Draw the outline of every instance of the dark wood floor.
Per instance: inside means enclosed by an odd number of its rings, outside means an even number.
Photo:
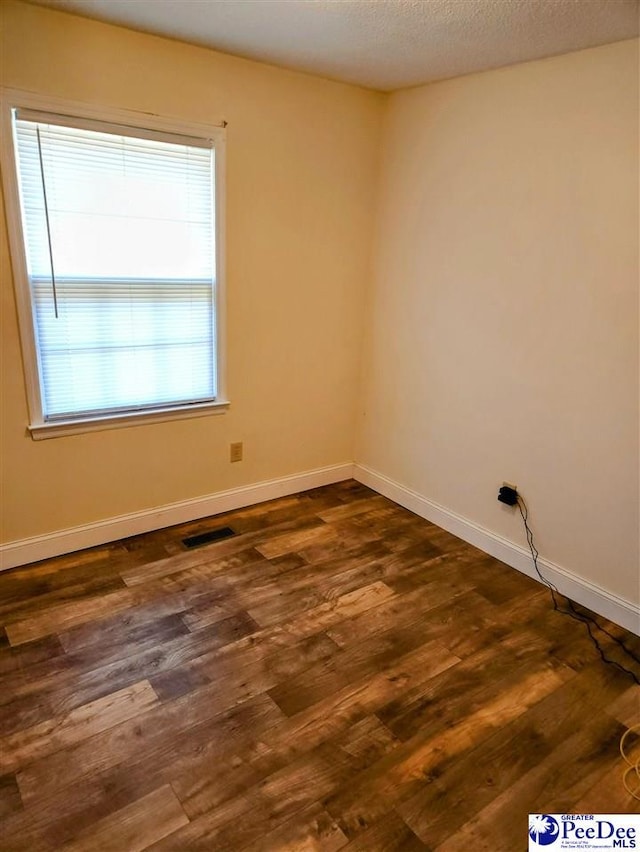
[[[7,850],[322,850],[413,850],[517,852],[527,847],[527,815],[531,812],[640,812],[640,803],[624,793],[618,739],[640,714],[640,690],[628,677],[599,660],[582,626],[553,612],[547,591],[535,582],[352,481],[0,574],[0,765],[0,849]],[[226,523],[239,533],[233,538],[188,551],[180,542],[184,536]]]

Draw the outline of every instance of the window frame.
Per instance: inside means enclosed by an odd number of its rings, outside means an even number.
[[[202,124],[150,113],[105,107],[12,89],[2,88],[0,92],[0,156],[8,231],[29,417],[28,430],[34,440],[107,429],[224,413],[229,408],[226,387],[225,218],[225,174],[226,122]],[[106,412],[85,417],[46,421],[43,414],[39,366],[22,218],[12,115],[15,109],[28,109],[103,122],[126,127],[210,140],[215,151],[214,166],[215,190],[214,194],[216,283],[214,304],[216,333],[215,358],[217,377],[217,395],[215,400],[206,402],[163,406],[149,410]]]

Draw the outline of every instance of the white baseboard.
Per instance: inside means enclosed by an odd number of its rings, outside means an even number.
[[[114,517],[101,521],[7,543],[0,546],[0,571],[21,565],[117,540],[169,526],[241,508],[280,497],[349,479],[353,474],[353,464],[345,463],[236,488],[193,499],[165,505],[142,511]]]
[[[535,572],[529,551],[522,547],[429,500],[416,492],[363,465],[355,464],[353,474],[355,479],[390,499],[530,577],[539,580]],[[604,589],[549,561],[539,558],[538,563],[543,574],[564,595],[635,634],[640,636],[640,607]]]
[[[414,491],[363,465],[345,463],[236,488],[189,500],[168,504],[150,509],[0,545],[0,571],[18,566],[200,518],[219,514],[310,489],[354,478],[392,500],[532,578],[537,579],[528,550],[431,501]],[[540,558],[538,563],[545,576],[565,595],[635,634],[640,636],[640,607],[602,588],[551,562]]]

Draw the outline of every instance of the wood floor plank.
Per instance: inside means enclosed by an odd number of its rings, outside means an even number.
[[[151,642],[158,644],[187,633],[188,629],[180,612],[163,615],[159,611],[155,602],[146,606],[142,605],[133,609],[117,615],[111,615],[57,634],[57,639],[67,654],[76,656],[81,652],[85,661],[91,659],[96,666],[110,657],[117,658],[119,648],[135,648],[138,652]],[[24,645],[19,648],[29,647]]]
[[[7,816],[18,811],[22,808],[22,802],[16,777],[14,773],[0,774],[0,820],[5,820]]]
[[[65,653],[65,649],[59,636],[48,636],[43,638],[26,643],[17,647],[11,647],[8,642],[0,648],[0,677],[4,677],[10,673],[24,671],[39,663],[46,662]]]
[[[135,605],[135,599],[128,589],[124,587],[103,595],[58,603],[30,616],[11,623],[5,622],[5,629],[11,645],[15,646],[42,638],[56,632],[61,632],[94,619],[118,612]]]
[[[426,640],[434,637],[434,624],[427,613],[434,612],[443,604],[449,605],[454,599],[472,590],[471,585],[463,583],[453,588],[447,584],[441,585],[437,582],[422,586],[404,594],[393,592],[374,609],[370,608],[360,613],[354,612],[350,618],[328,628],[328,632],[332,639],[342,647],[348,647],[356,643],[361,642],[404,621],[423,620]],[[391,585],[385,584],[391,590]],[[452,632],[445,627],[445,631]]]
[[[613,762],[609,771],[598,777],[589,790],[572,805],[572,812],[580,814],[593,813],[600,813],[606,804],[606,813],[640,814],[640,798],[640,781],[635,773],[630,773],[627,779],[627,783],[631,790],[636,793],[636,797],[632,796],[625,787],[622,775],[628,768],[622,760]],[[605,800],[603,803],[603,790],[607,791]]]
[[[293,648],[283,648],[264,658],[258,648],[253,655],[241,658],[221,658],[214,654],[197,662],[202,667],[208,667],[208,678],[205,686],[93,736],[89,739],[22,768],[18,775],[21,792],[24,799],[34,800],[44,796],[64,778],[70,784],[93,772],[103,772],[129,756],[134,758],[147,740],[163,737],[167,729],[180,732],[268,690],[282,680],[335,653],[336,647],[328,638],[320,635],[312,637]],[[151,677],[152,685],[161,680]]]
[[[374,850],[380,852],[428,852],[428,848],[411,830],[393,810],[382,820],[364,831],[344,847],[344,852],[370,852]]]
[[[380,720],[377,716],[372,714],[365,717],[360,721],[351,726],[344,736],[337,738],[333,742],[334,747],[338,747],[359,760],[361,766],[371,765],[383,756],[399,746],[400,742]]]
[[[144,563],[132,569],[121,572],[121,576],[127,586],[134,586],[149,582],[153,580],[183,572],[187,569],[206,563],[211,565],[215,565],[219,573],[246,565],[261,561],[262,557],[252,546],[246,546],[242,549],[227,555],[220,554],[221,543],[215,543],[186,553],[182,552],[150,564]]]
[[[95,591],[105,590],[116,580],[116,585],[121,585],[118,579],[121,565],[113,550],[102,553],[98,547],[95,554],[91,549],[38,563],[29,567],[29,572],[19,569],[0,572],[0,615],[36,609],[46,601],[58,599],[62,596],[69,598],[85,594],[91,589]]]
[[[245,753],[247,744],[259,739],[264,732],[283,721],[283,714],[266,695],[262,694],[257,697],[195,724],[176,731],[174,739],[168,743],[159,728],[155,735],[147,735],[135,754],[131,754],[126,764],[116,763],[101,774],[110,793],[136,789],[150,783],[156,786],[171,782],[175,789],[194,789],[202,797],[206,796],[211,803],[217,804],[240,793],[247,780],[263,777],[245,757],[238,756]]]
[[[184,773],[172,780],[172,785],[189,817],[194,820],[201,815],[213,812],[239,797],[243,797],[247,788],[253,788],[262,781],[263,775],[248,761],[236,755],[230,755],[224,761],[224,773],[212,773],[209,766],[188,774]]]
[[[42,699],[36,702],[31,694],[24,697],[19,697],[4,704],[0,708],[0,736],[6,736],[37,724],[55,715],[55,708],[45,695]]]
[[[120,572],[125,583],[130,586],[141,584],[204,564],[208,564],[217,568],[218,574],[230,567],[225,560],[238,556],[241,563],[263,559],[263,555],[255,551],[255,544],[269,542],[273,539],[296,535],[313,535],[315,531],[327,528],[323,521],[312,513],[302,513],[287,518],[276,524],[267,524],[229,538],[185,552],[181,545],[172,555],[157,560],[142,562],[130,570],[125,569]],[[234,521],[235,513],[229,513],[221,516],[215,526],[224,526]],[[181,528],[174,533],[177,538],[199,530],[193,529],[183,532]],[[289,555],[286,550],[280,555]],[[211,522],[206,526],[212,526]]]
[[[408,691],[378,711],[378,716],[398,738],[406,741],[417,735],[439,734],[446,726],[453,725],[500,696],[504,691],[516,686],[527,673],[543,672],[552,667],[545,658],[544,649],[527,649],[527,653],[519,656],[514,652],[497,651],[496,646],[488,646],[461,661],[453,670],[445,671],[432,681],[427,682],[422,689]],[[568,670],[560,669],[561,680],[571,676]]]
[[[100,698],[112,691],[124,688],[149,677],[157,678],[163,673],[194,662],[199,657],[212,654],[227,642],[227,637],[221,637],[215,625],[195,634],[178,632],[159,644],[154,637],[138,645],[134,643],[107,649],[98,648],[67,655],[48,667],[41,667],[35,678],[27,671],[10,680],[8,695],[15,695],[14,701],[6,705],[0,704],[0,731],[6,734],[41,721],[51,715],[59,715]]]
[[[98,849],[102,852],[141,852],[188,823],[188,819],[169,784],[89,827],[64,846],[62,852],[87,852]]]
[[[305,511],[292,512],[287,518],[276,523],[265,522],[255,526],[246,532],[241,532],[233,537],[198,549],[210,552],[207,559],[217,561],[222,557],[236,553],[249,547],[266,544],[278,538],[284,538],[290,536],[309,534],[313,536],[314,531],[325,529],[326,525],[313,511],[312,506]],[[230,517],[226,515],[226,519],[232,527],[235,522],[233,513]],[[284,550],[285,555],[290,551]]]
[[[410,798],[396,806],[399,813],[416,834],[431,847],[436,847],[529,771],[532,752],[541,760],[549,756],[574,733],[582,718],[584,703],[589,701],[593,712],[601,711],[617,688],[617,678],[607,670],[593,670],[568,681],[525,713],[506,725],[476,747],[460,755],[456,761],[445,765],[430,776],[429,781]]]
[[[0,610],[0,620],[4,625],[11,644],[15,645],[45,636],[54,630],[35,632],[30,636],[26,626],[32,620],[36,623],[44,611],[63,613],[74,609],[79,610],[84,606],[91,611],[91,607],[100,607],[105,594],[116,593],[124,588],[124,584],[120,576],[116,575],[98,575],[75,585],[64,586],[49,592],[32,592],[30,583],[23,591],[19,599],[9,599]],[[13,638],[25,632],[26,638]]]
[[[615,698],[607,708],[607,712],[627,727],[640,724],[640,685],[633,685]]]
[[[229,596],[243,609],[249,609],[264,626],[277,623],[341,595],[383,579],[383,568],[375,558],[366,561],[361,556],[356,559],[343,558],[291,570],[285,578],[279,575],[256,578],[249,584],[234,584]]]
[[[212,609],[207,609],[203,617],[203,612],[197,613],[189,612],[184,615],[183,619],[191,633],[215,625],[215,630],[217,642],[222,645],[231,643],[245,636],[251,635],[259,630],[259,626],[247,612],[239,612],[231,616],[226,615],[218,619]]]
[[[239,589],[250,596],[252,607],[267,602],[283,590],[292,593],[317,588],[321,590],[327,585],[344,579],[342,574],[352,578],[361,577],[361,585],[365,585],[373,580],[382,579],[382,565],[377,543],[371,544],[367,542],[359,547],[355,553],[349,554],[344,553],[337,557],[316,561],[313,565],[305,561],[288,572],[286,577],[281,576],[282,572],[267,574],[255,578],[249,587]],[[295,553],[269,560],[270,564],[280,564],[287,558],[291,560]],[[378,573],[370,574],[371,569],[378,569]]]
[[[0,822],[0,848],[5,852],[30,852],[34,850],[45,852],[57,852],[81,831],[92,826],[101,819],[105,818],[157,788],[153,786],[137,788],[134,796],[121,797],[108,795],[100,778],[83,779],[81,784],[65,788],[49,797],[40,800],[37,807],[26,806]]]
[[[122,548],[119,542],[113,542],[108,544],[69,553],[29,564],[28,569],[21,568],[0,572],[0,595],[4,590],[5,582],[12,586],[14,582],[29,583],[40,578],[54,576],[60,578],[63,585],[75,582],[75,580],[67,580],[70,571],[74,572],[82,570],[84,566],[91,566],[94,572],[111,563],[114,553],[120,553]]]
[[[296,554],[302,558],[310,565],[317,565],[332,561],[343,559],[352,559],[361,556],[368,560],[378,559],[391,553],[384,540],[364,541],[354,542],[336,537],[330,541],[308,545],[297,550]]]
[[[418,624],[405,627],[398,627],[375,636],[319,663],[282,683],[269,691],[271,697],[286,714],[291,716],[315,704],[328,695],[338,691],[349,684],[376,671],[384,670],[407,653],[425,644],[423,632]]]
[[[349,842],[336,823],[319,804],[313,804],[303,809],[290,819],[244,847],[238,852],[266,852],[266,850],[279,850],[289,852],[337,852]]]
[[[474,849],[511,852],[516,838],[523,835],[528,813],[572,813],[576,804],[593,786],[599,776],[600,803],[597,812],[609,813],[609,792],[601,781],[611,768],[611,756],[615,754],[621,731],[619,724],[604,716],[597,716],[589,721],[584,720],[582,729],[561,743],[552,754],[546,756],[460,829],[437,847],[438,852],[457,852],[472,843]]]
[[[455,760],[463,753],[479,744],[499,728],[516,718],[563,683],[561,676],[553,670],[545,669],[527,677],[451,727],[434,736],[425,735],[421,732],[366,771],[362,773],[356,782],[326,802],[327,811],[338,820],[343,831],[350,837],[354,837],[366,827],[373,824],[390,812],[394,806],[417,792],[434,771],[442,772],[442,767]]]
[[[456,665],[460,661],[435,641],[421,646],[398,659],[384,671],[364,676],[312,706],[298,713],[262,734],[260,743],[268,746],[267,755],[261,747],[255,751],[255,763],[282,766],[286,761],[295,759],[307,751],[331,741],[337,737],[339,741],[350,728],[411,686],[418,688],[441,672]]]
[[[284,646],[290,646],[296,642],[322,632],[333,625],[373,608],[394,596],[385,583],[376,582],[328,600],[317,606],[293,616],[285,621],[263,628],[258,627],[255,631],[245,636],[234,638],[228,650],[232,652],[241,652],[245,649],[260,645],[265,650],[275,650]],[[193,621],[188,622],[202,630],[206,626],[198,621],[197,613],[202,611],[206,621],[208,611],[206,607],[201,610],[190,610],[190,615],[194,615]],[[211,615],[212,624],[206,627],[214,627],[219,624],[220,604],[213,604],[217,608]]]
[[[159,645],[152,638],[149,642],[111,647],[106,654],[100,643],[90,653],[84,650],[73,656],[67,655],[38,671],[20,672],[7,680],[7,689],[0,696],[0,729],[3,721],[10,726],[16,712],[9,707],[6,714],[1,703],[12,696],[14,700],[37,696],[40,703],[49,700],[59,713],[102,696],[107,681],[114,690],[148,677],[150,671],[155,674],[185,663],[226,643],[226,639],[221,641],[216,625],[209,629],[196,634],[175,635]],[[194,602],[211,597],[210,584],[199,568],[188,570],[189,578],[196,584],[185,591],[183,587],[184,579],[179,583],[173,578],[164,578],[144,589],[131,589],[132,599],[126,601],[126,607],[146,606],[153,601],[160,616],[186,611]]]
[[[281,595],[265,603],[250,607],[248,611],[252,618],[262,627],[266,627],[289,621],[293,618],[307,613],[311,610],[318,610],[326,604],[331,611],[332,601],[340,601],[341,606],[349,607],[356,601],[366,609],[370,609],[386,598],[394,597],[393,590],[381,581],[370,582],[359,572],[355,580],[342,574],[336,583],[330,585],[328,589],[326,583],[323,589],[316,589],[305,592],[296,591],[288,595]]]
[[[0,773],[10,772],[91,737],[142,713],[158,704],[158,697],[148,681],[143,681],[73,710],[64,716],[51,718],[34,726],[0,739]]]
[[[191,778],[200,775],[219,785],[221,801],[239,792],[233,785],[236,776],[230,776],[227,768],[231,758],[245,743],[283,720],[283,714],[265,694],[220,714],[201,713],[201,721],[181,718],[182,726],[174,725],[170,739],[162,725],[139,727],[128,731],[132,736],[129,748],[116,752],[116,762],[111,761],[100,770],[89,774],[76,774],[76,781],[62,774],[60,784],[52,784],[25,808],[0,822],[0,848],[19,846],[23,837],[40,842],[46,847],[57,850],[79,830],[110,814],[160,787],[184,777]],[[114,742],[115,746],[123,740],[121,735]]]
[[[348,764],[329,759],[319,751],[315,750],[307,753],[273,773],[258,784],[251,787],[242,795],[226,801],[216,808],[209,809],[207,800],[186,798],[183,802],[185,809],[192,819],[189,825],[179,831],[165,842],[158,844],[157,849],[179,848],[208,849],[240,849],[245,845],[253,844],[262,837],[265,824],[276,829],[285,823],[295,814],[302,812],[321,799],[354,772]]]
[[[354,481],[344,482],[153,532],[0,574],[0,847],[3,852],[59,852],[63,849],[272,851],[277,850],[509,850],[524,848],[527,813],[587,810],[640,812],[639,803],[622,791],[619,735],[640,718],[640,691],[623,672],[603,664],[581,625],[554,612],[546,588]],[[182,539],[219,526],[231,526],[234,537],[189,550]],[[638,650],[640,640],[609,624],[610,632]]]
[[[353,500],[335,507],[318,512],[318,516],[325,522],[330,523],[350,518],[365,513],[369,513],[373,510],[381,508],[389,508],[394,509],[395,505],[386,498],[379,495],[371,497],[366,497],[360,500]]]
[[[337,535],[334,529],[329,524],[323,524],[304,530],[284,534],[256,547],[265,558],[271,559],[285,555],[290,552],[294,552],[309,546],[336,541]]]
[[[284,633],[289,637],[302,638],[317,632],[326,631],[334,625],[352,618],[359,614],[370,611],[395,596],[393,592],[385,583],[377,581],[336,597],[295,615],[283,622],[279,622],[260,632],[264,637]]]

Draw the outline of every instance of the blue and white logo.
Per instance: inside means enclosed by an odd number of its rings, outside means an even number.
[[[529,835],[532,841],[541,846],[546,846],[555,842],[559,835],[559,827],[556,819],[552,816],[545,814],[537,814],[529,816]]]
[[[640,850],[640,814],[559,814],[529,814],[528,833],[528,852],[541,852],[541,847],[551,846],[550,852],[562,852],[562,850],[580,850],[584,852],[588,850]]]

